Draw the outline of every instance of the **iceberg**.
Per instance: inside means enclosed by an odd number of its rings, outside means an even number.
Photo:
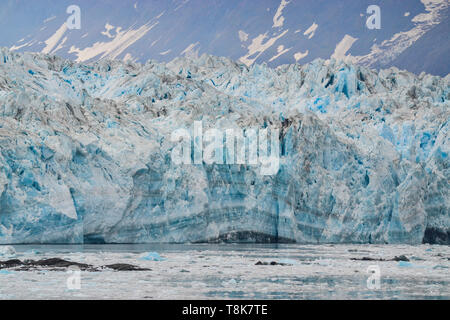
[[[449,163],[450,75],[443,78],[423,73],[418,75],[393,68],[378,71],[340,61],[318,59],[306,65],[293,64],[271,68],[264,64],[248,67],[225,58],[206,55],[196,58],[178,58],[168,63],[161,63],[151,60],[144,64],[104,60],[89,64],[80,64],[51,55],[14,52],[2,47],[0,51],[0,243],[168,243],[234,241],[248,242],[347,243],[449,243],[450,226]],[[224,133],[229,129],[246,130],[251,128],[279,130],[279,170],[273,175],[262,175],[258,166],[247,162],[236,164],[208,163],[174,164],[170,156],[177,143],[171,140],[171,134],[180,128],[192,132],[194,121],[202,121],[203,130],[214,129]]]
[[[143,254],[140,258],[140,260],[155,261],[165,261],[166,259],[162,257],[156,252],[150,252]]]
[[[14,247],[10,246],[0,246],[0,257],[14,257],[16,255],[16,251]]]

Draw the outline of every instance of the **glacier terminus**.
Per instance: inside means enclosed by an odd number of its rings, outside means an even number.
[[[282,65],[275,68],[262,64],[246,65],[224,58],[208,55],[177,58],[165,64],[150,60],[144,64],[105,60],[84,64],[45,54],[20,53],[2,47],[0,54],[0,244],[39,243],[99,243],[280,242],[314,244],[330,243],[449,244],[450,225],[449,160],[450,76],[440,77],[422,73],[418,75],[392,67],[379,71],[341,61],[316,59],[307,64]],[[170,138],[174,131],[184,129],[191,133],[195,121],[202,121],[203,130],[278,130],[279,171],[272,175],[261,175],[259,166],[251,163],[174,163],[170,156],[177,144]]]

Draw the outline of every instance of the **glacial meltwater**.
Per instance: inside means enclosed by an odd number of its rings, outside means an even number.
[[[450,299],[450,247],[435,245],[310,245],[288,244],[146,244],[145,245],[16,245],[0,251],[0,299],[228,299]],[[90,266],[77,271],[73,266],[65,268],[63,264],[52,266],[38,261],[54,258]],[[131,271],[124,266],[132,266],[147,270]],[[7,266],[4,261],[12,261]]]

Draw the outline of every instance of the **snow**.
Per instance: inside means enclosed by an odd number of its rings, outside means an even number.
[[[28,42],[27,42],[23,44],[17,46],[15,45],[14,45],[9,49],[13,51],[18,50],[24,47],[29,46],[34,42],[32,41]]]
[[[248,36],[249,36],[247,33],[242,30],[239,30],[238,33],[239,38],[241,42],[244,42],[248,40]]]
[[[239,60],[247,66],[251,66],[256,60],[262,54],[273,45],[274,45],[276,41],[282,37],[287,34],[288,30],[286,30],[278,35],[268,39],[264,43],[264,40],[268,37],[267,33],[258,35],[256,38],[252,39],[252,43],[248,47],[248,53],[240,58]]]
[[[209,53],[239,59],[248,66],[256,62],[260,63],[265,62],[272,66],[295,62],[294,53],[309,51],[308,56],[299,61],[309,61],[319,57],[327,60],[346,33],[360,40],[346,52],[354,54],[353,63],[377,68],[400,64],[418,73],[422,70],[420,64],[415,63],[418,52],[411,50],[418,40],[428,42],[445,29],[445,20],[448,15],[448,1],[431,1],[417,2],[416,10],[412,11],[406,4],[398,5],[394,3],[385,6],[384,10],[393,11],[398,7],[398,24],[382,24],[383,33],[377,34],[377,43],[372,43],[374,34],[364,27],[359,28],[355,25],[346,26],[338,24],[347,16],[354,16],[360,23],[364,22],[365,13],[360,17],[360,8],[348,8],[351,12],[347,10],[321,10],[320,5],[311,0],[303,5],[292,2],[278,0],[272,2],[269,12],[265,12],[268,5],[254,9],[249,1],[241,5],[236,2],[226,2],[223,6],[211,4],[209,13],[200,10],[198,1],[186,3],[180,0],[161,3],[156,9],[149,3],[140,1],[138,10],[133,8],[134,1],[123,7],[108,8],[107,4],[103,3],[87,11],[99,11],[97,23],[89,23],[80,31],[65,32],[58,40],[55,33],[67,16],[62,15],[45,24],[43,19],[54,16],[51,8],[44,8],[35,26],[31,8],[26,16],[32,17],[21,27],[16,13],[21,11],[11,8],[7,9],[8,14],[14,16],[19,32],[16,36],[6,32],[3,43],[14,49],[22,52],[26,51],[55,53],[66,58],[83,62],[104,59],[122,59],[126,52],[132,53],[136,60],[143,64],[148,58],[165,61],[177,56],[192,43],[198,42],[199,53]],[[131,44],[117,57],[111,45],[120,45],[115,39],[117,26],[122,26],[121,33],[130,28],[134,31],[147,23],[150,25],[158,20],[158,24],[150,31]],[[201,30],[202,37],[192,38],[190,34],[192,20],[181,18],[187,14],[192,14],[198,18],[203,15],[220,16],[221,10],[228,13],[237,19],[236,25],[227,23],[226,19],[215,23],[210,19],[200,19],[196,29]],[[442,55],[441,51],[432,49],[426,57],[423,67],[425,71],[445,76],[448,69],[443,59],[432,59],[436,55]],[[278,54],[277,48],[280,44],[292,50],[270,62],[268,61]],[[247,50],[255,38],[259,42],[257,50]],[[315,33],[321,28],[332,28],[334,32]],[[409,58],[402,62],[397,59],[402,54]],[[274,39],[281,35],[287,28],[291,29],[280,39]],[[185,27],[170,28],[178,22]],[[317,12],[314,18],[308,16],[308,12]],[[31,35],[22,42],[15,42],[27,35]],[[170,49],[171,55],[159,55]],[[214,41],[226,41],[221,45],[216,45]],[[164,42],[157,42],[160,36],[164,36]],[[53,35],[52,44],[45,44]],[[252,54],[260,56],[255,61]],[[150,45],[154,44],[152,50],[148,50]],[[357,52],[353,52],[357,43]],[[306,28],[309,33],[304,35]],[[66,38],[65,44],[60,43]]]
[[[151,47],[153,47],[161,38],[162,37],[158,38],[158,39],[153,41],[150,46]]]
[[[158,19],[162,17],[165,13],[165,11],[163,11],[154,18],[157,19]]]
[[[43,21],[45,23],[49,22],[55,19],[56,17],[57,16],[52,16],[48,18]]]
[[[277,54],[271,58],[270,57],[269,62],[272,62],[273,61],[290,50],[292,48],[289,48],[285,49],[283,45],[279,45],[281,46],[278,46],[277,50]]]
[[[282,15],[282,13],[284,9],[289,3],[289,1],[283,0],[281,0],[280,4],[273,18],[273,28],[278,28],[283,26],[284,22],[284,18]]]
[[[64,37],[62,41],[57,45],[57,47],[52,50],[52,53],[54,53],[63,48],[64,48],[64,45],[67,41],[68,37],[66,37],[68,36]]]
[[[120,27],[116,27],[116,34],[112,36],[109,32],[114,27],[107,25],[106,28],[106,33],[102,32],[102,34],[105,34],[112,39],[106,42],[97,42],[91,46],[83,49],[77,48],[73,45],[67,53],[73,53],[77,56],[76,61],[81,62],[90,60],[98,56],[101,58],[106,58],[115,59],[126,50],[126,49],[139,40],[159,23],[157,21],[151,24],[148,23],[136,29],[128,28],[130,29],[122,31]]]
[[[115,29],[116,28],[108,23],[106,23],[105,27],[105,31],[103,31],[100,33],[108,37],[109,38],[114,38],[114,36],[110,34],[110,31]]]
[[[167,50],[159,53],[161,54],[159,55],[166,55],[170,53],[171,51],[171,49]]]
[[[318,24],[314,23],[304,32],[305,37],[306,36],[308,36],[308,39],[312,39],[315,34],[316,31],[318,27]]]
[[[450,144],[448,133],[450,77],[442,78],[425,74],[417,75],[394,68],[378,71],[336,60],[316,60],[304,65],[283,65],[276,68],[255,64],[248,67],[225,58],[206,55],[178,58],[167,64],[149,61],[144,65],[131,62],[110,61],[82,64],[43,54],[18,53],[3,47],[0,54],[0,243],[134,243],[220,241],[295,241],[299,243],[364,243],[419,244],[425,240],[438,243],[449,243],[445,236],[450,224],[450,209],[448,156]],[[259,166],[248,164],[209,165],[204,163],[188,165],[172,163],[170,153],[177,145],[170,138],[173,131],[182,128],[192,133],[194,121],[202,121],[204,130],[264,128],[279,130],[279,170],[275,175],[261,176]]]
[[[14,257],[16,255],[16,251],[15,251],[14,247],[10,246],[0,246],[0,257]]]
[[[309,54],[309,50],[306,50],[304,53],[300,52],[295,53],[294,56],[296,62],[297,62],[308,55]]]
[[[47,54],[53,52],[57,50],[53,50],[68,29],[66,23],[64,22],[58,30],[49,38],[45,41],[46,46],[43,48],[41,52]]]
[[[332,56],[330,57],[333,59],[339,60],[343,60],[346,58],[346,54],[350,48],[351,48],[355,41],[359,40],[358,39],[346,34],[342,40],[338,43]]]
[[[377,64],[386,64],[392,61],[396,58],[436,25],[442,22],[445,17],[442,13],[446,11],[450,6],[450,1],[446,0],[421,0],[425,7],[426,13],[422,13],[415,16],[411,20],[414,24],[413,28],[409,30],[396,33],[389,39],[385,40],[379,45],[372,45],[371,52],[366,55],[358,56],[353,58],[354,63],[360,63],[370,67]]]
[[[181,53],[180,55],[185,55],[183,56],[195,58],[198,56],[198,49],[199,48],[195,49],[199,44],[199,42],[195,42],[197,43],[192,43],[185,48]]]

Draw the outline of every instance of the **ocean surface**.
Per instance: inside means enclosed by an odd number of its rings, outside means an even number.
[[[99,266],[118,263],[126,263],[152,270],[146,271],[116,271],[108,269],[94,272],[61,269],[53,272],[51,268],[41,267],[32,271],[19,271],[15,268],[0,269],[0,299],[450,299],[450,247],[434,245],[409,246],[405,245],[342,245],[254,244],[152,244],[148,245],[14,245],[16,253],[11,256],[0,256],[0,261],[11,259],[36,260],[47,258],[57,258]],[[392,261],[396,257],[402,261]]]

